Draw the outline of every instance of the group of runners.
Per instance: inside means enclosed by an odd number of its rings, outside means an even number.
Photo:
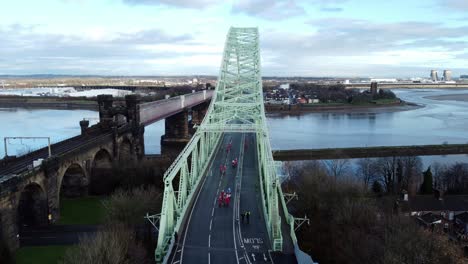
[[[231,190],[229,187],[226,191],[222,190],[219,194],[217,199],[219,208],[220,207],[229,207],[231,198]],[[250,211],[244,211],[244,212],[240,214],[241,219],[241,223],[244,224],[244,223],[249,224],[250,222]],[[227,168],[225,164],[224,163],[220,165],[220,175],[221,177],[225,175],[226,173]],[[226,156],[228,156],[232,148],[232,140],[230,140],[228,144],[226,146]],[[231,164],[233,169],[237,168],[238,163],[238,159],[237,157],[232,160]],[[247,140],[245,140],[244,147],[245,150],[249,149],[248,148],[248,144]]]
[[[223,189],[220,193],[218,197],[218,206],[221,207],[229,207],[231,196],[231,190],[229,187],[226,192]]]
[[[224,176],[226,173],[227,168],[225,164],[220,164],[220,176]],[[229,154],[231,149],[232,149],[232,140],[227,144],[226,148],[226,152],[227,156]],[[238,158],[236,157],[237,158],[233,159],[231,163],[232,167],[232,168],[236,168],[238,164]]]
[[[230,202],[231,198],[231,190],[229,187],[226,192],[223,190],[220,192],[218,198],[217,197],[219,207],[229,207]],[[224,164],[220,164],[220,175],[221,177],[225,175],[226,173],[227,168],[225,164],[223,163]],[[230,152],[232,148],[232,138],[226,146],[226,157]],[[232,168],[236,168],[238,164],[238,159],[237,157],[231,161]],[[243,146],[247,148],[247,145]]]

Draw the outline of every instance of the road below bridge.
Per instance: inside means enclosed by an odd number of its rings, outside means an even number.
[[[444,155],[468,154],[468,144],[442,144],[440,145],[423,145],[401,146],[386,146],[366,147],[344,148],[312,149],[277,150],[273,151],[273,158],[278,161],[288,161],[311,160],[336,159],[368,158],[377,157],[411,156],[421,156]]]

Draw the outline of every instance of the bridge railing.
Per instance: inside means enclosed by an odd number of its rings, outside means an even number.
[[[200,187],[201,180],[207,173],[210,163],[219,143],[222,133],[206,133],[197,131],[190,141],[165,173],[164,180],[164,190],[163,201],[160,218],[160,224],[158,238],[158,242],[155,254],[156,261],[160,262],[169,255],[168,252],[171,252],[171,242],[173,234],[180,231],[181,227],[187,216],[187,210],[193,201],[193,197],[197,192]]]
[[[139,105],[140,119],[140,123],[144,124],[148,124],[159,120],[194,106],[211,99],[213,95],[214,91],[212,90],[202,90],[204,91],[179,96],[153,102],[144,103]]]
[[[279,205],[278,195],[276,190],[278,185],[280,185],[276,172],[275,164],[272,158],[270,144],[268,135],[266,131],[259,131],[257,134],[257,143],[258,163],[260,179],[260,184],[262,196],[262,201],[267,228],[272,245],[274,251],[282,251],[283,243],[283,235],[281,231],[281,217],[279,216],[279,212],[278,203]]]

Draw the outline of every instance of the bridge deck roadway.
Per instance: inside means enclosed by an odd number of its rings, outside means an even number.
[[[206,176],[201,189],[188,216],[185,228],[178,237],[177,246],[170,259],[169,263],[221,263],[225,264],[234,263],[295,263],[294,256],[285,259],[281,254],[270,254],[271,249],[262,209],[259,181],[257,157],[254,134],[231,133],[224,136]],[[222,190],[227,190],[229,187],[233,191],[229,207],[219,207],[217,198]],[[242,223],[240,213],[250,211],[250,223]],[[220,176],[220,164],[226,164],[227,170],[224,176]],[[237,157],[240,159],[237,168],[231,167],[231,161]],[[232,149],[227,154],[226,146],[232,139]],[[247,140],[247,147],[244,145]]]

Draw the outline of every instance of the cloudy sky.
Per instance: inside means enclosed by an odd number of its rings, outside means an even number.
[[[468,73],[468,0],[293,0],[72,0],[9,0],[2,1],[0,19],[0,74],[90,74],[113,75],[170,75],[203,74],[217,75],[226,34],[230,26],[254,26],[259,28],[261,37],[262,73],[266,76],[282,76],[395,77],[428,76],[430,69],[452,69],[455,76]]]

